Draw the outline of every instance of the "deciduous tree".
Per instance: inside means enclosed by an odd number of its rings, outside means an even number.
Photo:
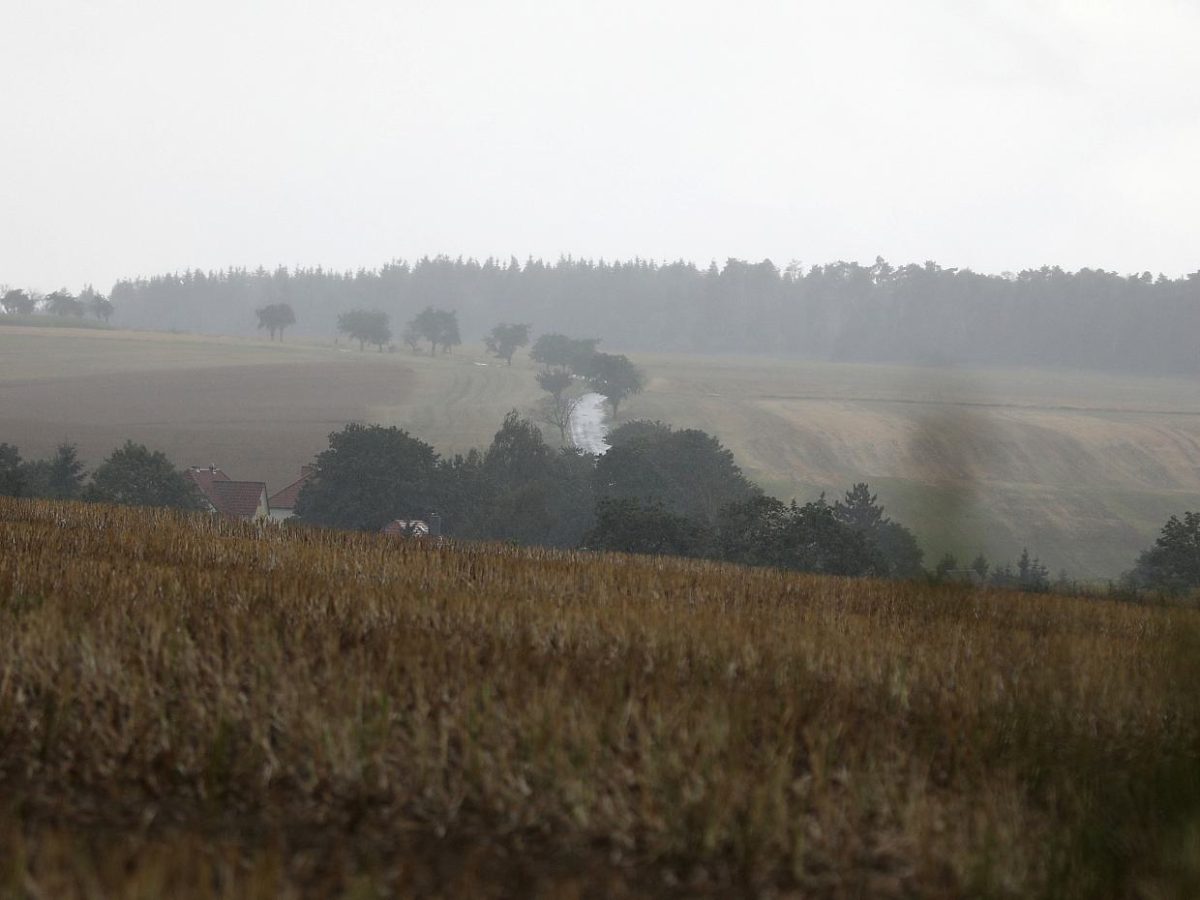
[[[534,343],[530,351],[530,359],[544,366],[564,368],[581,374],[586,362],[595,351],[600,339],[574,339],[561,334],[552,333],[541,335]]]
[[[12,289],[5,292],[0,303],[8,314],[27,315],[33,313],[37,302],[27,291],[20,289]]]
[[[430,342],[431,356],[436,355],[439,345],[445,353],[452,347],[461,344],[456,311],[439,310],[427,305],[408,325],[420,337]]]
[[[274,340],[277,332],[282,342],[284,330],[294,324],[296,320],[294,311],[288,303],[273,303],[256,310],[259,331],[265,329],[269,331],[270,339]]]
[[[52,315],[82,317],[85,310],[83,304],[66,289],[61,289],[50,294],[45,298],[45,311]]]
[[[321,526],[376,531],[394,519],[421,519],[436,511],[438,496],[436,474],[438,458],[432,447],[399,428],[353,423],[329,436],[329,447],[316,457],[316,475],[305,484],[297,501],[296,515],[304,521]]]
[[[527,324],[501,323],[494,327],[484,340],[487,351],[498,358],[505,360],[507,364],[511,365],[512,358],[516,350],[528,344],[531,326]]]
[[[639,393],[643,390],[645,382],[644,374],[625,355],[601,353],[593,353],[587,360],[581,372],[586,378],[592,389],[601,394],[607,399],[612,409],[613,418],[617,416],[621,402],[629,396]]]
[[[94,472],[91,482],[82,494],[85,500],[119,505],[169,507],[188,510],[200,510],[203,506],[197,487],[160,451],[152,451],[143,445],[127,441],[123,446],[115,450]]]
[[[391,339],[390,318],[387,313],[377,310],[356,309],[338,315],[338,330],[359,342],[361,351],[367,342],[378,347],[380,353]]]

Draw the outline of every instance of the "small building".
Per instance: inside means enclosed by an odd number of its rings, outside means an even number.
[[[381,534],[400,537],[426,537],[440,539],[442,532],[442,522],[441,517],[438,513],[434,512],[428,515],[427,519],[394,519],[380,530]]]
[[[235,481],[214,465],[206,467],[190,467],[185,474],[198,488],[206,505],[212,512],[247,521],[267,518],[269,514],[268,496],[265,482],[251,481]]]
[[[277,521],[283,521],[293,517],[300,492],[304,485],[314,477],[316,472],[315,466],[309,465],[302,465],[300,477],[270,497],[268,501],[270,519]]]
[[[390,522],[381,529],[381,534],[399,537],[426,537],[430,535],[430,525],[423,520],[415,519],[408,520],[396,519]]]

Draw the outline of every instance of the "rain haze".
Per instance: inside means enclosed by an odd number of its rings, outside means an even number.
[[[0,0],[0,898],[737,898],[1200,897],[1200,0],[836,0],[779,2],[296,0]]]
[[[0,124],[0,256],[5,280],[46,291],[165,271],[282,264],[353,268],[426,254],[674,259],[871,260],[924,260],[994,272],[1051,264],[1180,275],[1194,269],[1200,139],[1200,6],[1179,0],[1140,2],[556,3],[7,2],[0,7]]]

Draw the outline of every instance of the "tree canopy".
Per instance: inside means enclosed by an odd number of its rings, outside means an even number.
[[[189,510],[197,510],[203,508],[197,487],[160,451],[152,451],[143,445],[127,441],[123,446],[115,450],[93,473],[92,480],[83,493],[84,500],[122,505],[168,507]]]
[[[504,359],[509,366],[514,354],[518,349],[529,344],[530,324],[500,323],[491,330],[484,340],[486,350],[497,358]]]
[[[16,446],[0,442],[0,496],[19,497],[25,495],[25,475],[19,450]]]
[[[496,321],[532,322],[548,333],[599,334],[625,352],[745,353],[822,360],[921,364],[940,360],[972,365],[1031,365],[1149,373],[1200,374],[1194,336],[1200,332],[1200,271],[1174,279],[1143,272],[1124,274],[1096,269],[1065,270],[1055,266],[991,274],[927,262],[893,265],[883,260],[806,265],[732,259],[706,267],[684,262],[561,260],[555,262],[431,257],[352,272],[311,269],[192,271],[119,281],[109,295],[130,327],[228,333],[246,330],[246,309],[286,301],[297,311],[297,330],[324,335],[338,315],[355,308],[379,308],[401,322],[426,305],[456,310],[463,335],[482,338]],[[536,363],[569,364],[569,360],[534,359]]]
[[[25,479],[25,495],[48,499],[65,500],[75,500],[81,498],[84,488],[84,464],[79,460],[76,446],[68,442],[63,442],[57,447],[54,456],[48,459],[34,460],[23,463]]]
[[[27,291],[20,289],[11,289],[6,291],[0,301],[5,312],[9,314],[28,315],[34,312],[36,305],[36,299]]]
[[[438,494],[435,479],[438,457],[431,446],[399,428],[353,423],[329,436],[329,447],[316,457],[316,475],[305,484],[297,501],[296,514],[303,521],[322,526],[377,531],[393,519],[421,519],[437,509]]]
[[[610,450],[598,459],[596,467],[597,495],[611,498],[635,498],[659,504],[667,511],[702,523],[709,527],[716,527],[725,506],[754,497],[760,492],[743,474],[732,453],[715,437],[697,429],[674,430],[665,426],[660,430],[645,430],[635,438],[619,435]]]
[[[530,350],[530,359],[544,366],[563,368],[582,374],[581,368],[596,351],[600,339],[576,339],[555,333],[547,333],[539,336]]]
[[[592,354],[581,366],[581,372],[586,378],[590,387],[607,399],[612,409],[613,417],[617,415],[620,403],[628,397],[641,392],[645,384],[644,373],[625,356],[597,352]]]
[[[1200,512],[1186,511],[1182,517],[1171,516],[1163,527],[1154,545],[1140,554],[1135,567],[1128,577],[1134,586],[1172,594],[1188,593],[1200,589]]]
[[[387,313],[377,310],[355,309],[338,316],[338,330],[359,342],[360,350],[368,343],[378,347],[381,352],[391,339],[390,318]]]
[[[277,332],[282,342],[284,330],[295,324],[296,320],[292,307],[287,303],[274,303],[257,309],[256,313],[258,320],[258,330],[268,330],[271,340],[274,340]]]
[[[430,344],[430,354],[435,355],[439,345],[445,353],[451,348],[461,344],[461,340],[456,311],[438,309],[428,306],[406,325],[406,335],[411,334],[418,339],[428,340]]]
[[[882,507],[866,483],[856,483],[845,495],[844,499],[836,502],[833,507],[834,516],[841,522],[864,536],[878,554],[883,568],[880,573],[895,577],[914,577],[923,574],[922,562],[923,553],[914,535],[908,529],[886,516]]]
[[[44,303],[45,311],[52,315],[82,317],[86,311],[83,303],[67,290],[61,289],[46,296]]]

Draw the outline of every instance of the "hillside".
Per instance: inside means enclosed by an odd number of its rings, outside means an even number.
[[[1195,762],[1200,732],[1200,613],[1104,602],[812,577],[691,562],[404,542],[374,536],[255,527],[152,511],[0,500],[0,839],[9,849],[0,872],[2,896],[551,896],[735,895],[1073,897],[1186,896],[1200,881],[1195,850],[1200,804]]]
[[[868,480],[893,515],[916,530],[932,562],[947,548],[968,559],[982,550],[994,560],[1012,560],[1026,545],[1052,568],[1083,578],[1112,578],[1129,567],[1169,515],[1200,507],[1200,398],[1194,380],[1022,370],[987,370],[800,362],[759,358],[634,355],[651,377],[646,391],[623,406],[622,417],[653,417],[717,434],[755,481],[779,497],[809,499],[824,489],[834,497],[856,480]],[[283,486],[325,445],[328,434],[353,420],[401,425],[448,454],[487,445],[508,409],[529,410],[538,398],[532,365],[522,353],[510,368],[470,347],[447,357],[353,351],[341,345],[131,332],[0,327],[0,433],[28,456],[47,455],[61,439],[75,440],[91,465],[128,437],[162,449],[181,465],[218,463],[235,477],[265,479],[271,487]]]

